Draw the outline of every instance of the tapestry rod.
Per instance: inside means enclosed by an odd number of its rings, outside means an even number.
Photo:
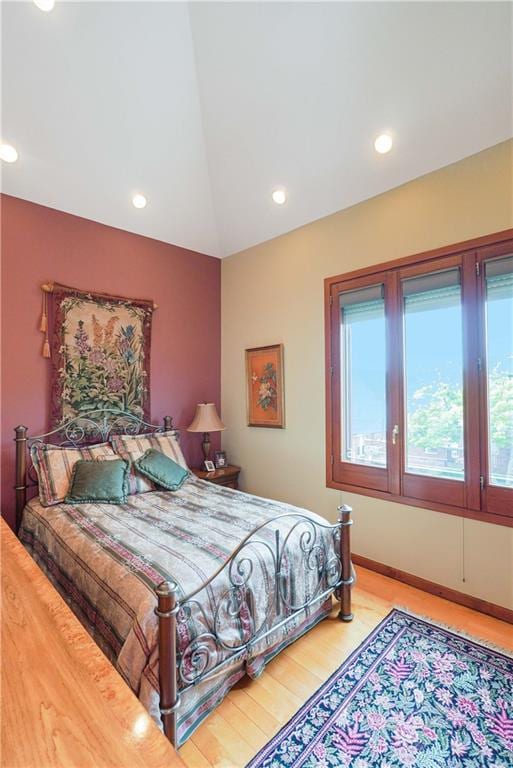
[[[41,288],[44,292],[49,293],[53,293],[54,288],[54,284],[52,283],[46,283],[41,285]],[[154,302],[153,305],[153,310],[155,310],[158,308],[158,304]]]

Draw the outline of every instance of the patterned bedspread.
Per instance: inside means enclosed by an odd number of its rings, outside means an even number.
[[[153,492],[129,496],[126,505],[88,504],[42,507],[36,498],[26,505],[19,537],[76,614],[159,724],[157,630],[155,587],[165,579],[177,582],[179,600],[202,585],[228,558],[231,553],[254,528],[282,514],[300,513],[326,526],[326,522],[309,511],[208,483],[191,476],[178,492]],[[290,537],[282,558],[282,605],[269,598],[274,580],[275,531],[279,528],[282,543],[294,522],[289,517],[266,525],[259,536],[260,543],[244,550],[245,560],[240,560],[240,570],[231,577],[237,582],[246,582],[243,591],[247,617],[241,609],[233,619],[233,588],[226,568],[208,587],[201,590],[179,623],[178,642],[185,679],[178,683],[185,689],[178,717],[178,739],[181,744],[243,674],[256,675],[273,655],[329,613],[332,598],[289,616],[292,607],[315,595],[320,555],[324,559],[335,554],[332,531],[316,528],[319,537],[305,568],[304,549],[313,545],[306,528],[298,528]],[[187,677],[195,673],[187,648],[196,636],[217,628],[222,643],[203,645],[200,663],[211,666],[224,659],[221,675],[187,688]],[[249,631],[260,626],[274,630],[248,652],[232,661],[228,649],[241,644]]]

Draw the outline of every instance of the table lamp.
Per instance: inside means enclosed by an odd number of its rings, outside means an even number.
[[[203,433],[203,437],[202,448],[205,461],[209,460],[211,443],[210,442],[210,432],[225,430],[225,427],[218,414],[214,403],[202,403],[197,405],[195,415],[192,422],[186,431],[190,432]]]

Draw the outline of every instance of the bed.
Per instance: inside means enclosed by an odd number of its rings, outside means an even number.
[[[179,747],[243,675],[257,676],[272,657],[330,613],[334,592],[340,601],[339,619],[352,620],[350,597],[353,573],[350,557],[350,507],[342,506],[335,526],[309,511],[200,480],[191,473],[178,491],[153,490],[128,496],[126,504],[65,503],[43,506],[36,495],[27,502],[27,492],[37,481],[26,449],[42,441],[74,446],[108,439],[117,430],[133,435],[169,433],[173,425],[167,416],[162,426],[151,425],[123,412],[104,411],[86,414],[45,435],[30,438],[25,427],[16,428],[16,485],[18,534],[21,541],[172,742]]]

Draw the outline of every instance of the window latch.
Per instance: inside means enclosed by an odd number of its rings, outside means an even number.
[[[395,424],[392,430],[392,445],[396,445],[398,434],[399,436],[399,425]]]

